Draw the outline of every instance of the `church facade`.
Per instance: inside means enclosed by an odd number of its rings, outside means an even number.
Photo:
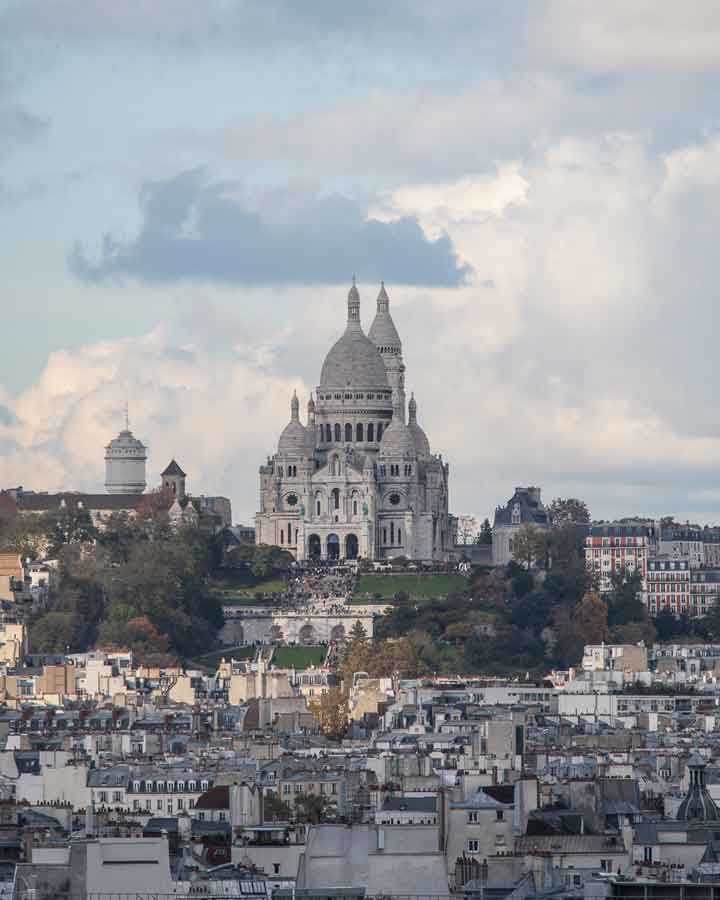
[[[404,366],[401,341],[390,313],[389,299],[383,284],[379,292],[375,317],[367,336],[361,326],[359,293],[354,282],[348,296],[346,330],[326,355],[315,397],[308,400],[306,425],[300,422],[299,399],[292,396],[290,420],[279,437],[277,452],[260,467],[260,509],[256,516],[256,542],[284,547],[300,559],[384,559],[400,556],[426,561],[447,559],[450,542],[448,495],[449,468],[440,455],[433,454],[427,436],[419,424],[414,396],[406,403]]]

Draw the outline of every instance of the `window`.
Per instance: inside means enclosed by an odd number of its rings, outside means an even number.
[[[348,423],[345,426],[345,443],[351,443],[353,438],[353,432],[352,425]]]
[[[387,529],[385,528],[383,528],[383,544],[387,544]]]
[[[332,490],[333,508],[337,511],[340,507],[340,490],[336,488]]]
[[[113,802],[121,802],[122,800],[122,793],[119,791],[114,791],[113,794]]]
[[[353,514],[355,517],[358,513],[358,506],[357,499],[353,498],[352,509]]]
[[[326,442],[330,443],[332,440],[332,436],[331,427],[328,423],[325,427],[325,436]]]
[[[102,803],[106,803],[107,801],[107,792],[105,791],[100,791],[99,794],[99,802]]]
[[[280,874],[280,864],[278,863],[273,863],[274,874]]]
[[[133,802],[133,810],[137,811],[137,809],[138,811],[140,806],[140,802],[138,799],[134,799]]]
[[[364,429],[362,423],[358,423],[356,426],[356,441],[361,443],[364,439]]]
[[[316,501],[316,513],[319,517],[321,513],[321,502],[319,498]]]
[[[478,824],[478,814],[475,810],[468,813],[467,820],[469,824]]]
[[[503,821],[504,819],[504,810],[497,810],[496,813],[496,820],[499,821]]]
[[[226,820],[226,814],[224,811],[220,811],[218,815],[218,821],[223,822],[227,821]]]
[[[334,424],[334,439],[336,443],[340,443],[342,439],[341,432],[341,428],[339,424]]]
[[[182,798],[178,798],[177,802],[177,806],[178,810],[182,810],[184,807],[184,802]]]
[[[167,810],[168,814],[172,814],[173,810],[173,803],[172,799],[168,799],[167,804]]]
[[[156,807],[158,811],[162,811],[163,807],[163,800],[159,798],[156,802]]]
[[[382,437],[383,427],[382,423],[378,423],[377,428],[377,439],[378,443],[380,441]]]
[[[390,529],[390,543],[391,545],[395,543],[395,526],[394,522],[391,522]]]
[[[471,839],[467,841],[467,853],[478,853],[480,849],[480,841],[476,839]]]
[[[395,506],[399,505],[401,501],[401,497],[398,493],[394,493],[390,495],[389,500],[390,503]]]
[[[374,424],[370,423],[367,427],[367,442],[374,442]]]
[[[332,783],[331,788],[331,793],[333,794],[337,794],[337,783]]]
[[[201,821],[205,821],[205,813],[201,811],[201,812],[198,813],[198,820]]]
[[[295,506],[298,502],[298,498],[296,494],[292,493],[286,497],[286,503],[291,507]]]
[[[283,794],[287,795],[290,794],[290,786],[288,783],[284,783],[286,784],[283,784],[282,789]]]

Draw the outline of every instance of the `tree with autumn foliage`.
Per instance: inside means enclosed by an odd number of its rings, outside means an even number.
[[[348,716],[348,700],[347,693],[340,688],[331,688],[309,702],[309,707],[317,719],[322,733],[328,738],[339,739],[343,737],[347,728]]]

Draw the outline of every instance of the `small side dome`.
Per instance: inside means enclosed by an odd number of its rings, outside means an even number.
[[[294,455],[306,455],[310,445],[310,441],[307,430],[299,421],[299,402],[295,392],[291,402],[291,417],[290,421],[281,434],[278,443],[278,453]]]
[[[414,440],[409,428],[402,420],[399,409],[396,405],[393,418],[389,426],[385,429],[380,443],[379,454],[380,458],[416,457],[416,448]]]

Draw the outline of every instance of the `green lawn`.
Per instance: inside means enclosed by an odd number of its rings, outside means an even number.
[[[444,596],[454,591],[463,591],[467,586],[467,581],[464,576],[457,574],[439,574],[425,575],[403,574],[366,574],[359,578],[355,591],[355,595],[366,594],[372,596],[377,594],[386,599],[390,599],[400,592],[404,592],[413,597],[439,597]]]
[[[280,668],[286,668],[305,669],[311,666],[321,666],[324,660],[328,648],[321,646],[300,646],[290,647],[284,646],[276,648],[272,658],[272,666]]]
[[[190,669],[194,666],[215,671],[223,658],[227,661],[234,659],[240,660],[253,658],[255,653],[255,647],[245,645],[232,648],[226,648],[196,657],[188,662]]]
[[[233,598],[252,597],[257,593],[269,594],[282,592],[285,588],[285,581],[281,576],[275,576],[257,577],[247,573],[230,570],[225,570],[221,572],[216,572],[210,582],[210,589],[224,602],[232,602]]]

